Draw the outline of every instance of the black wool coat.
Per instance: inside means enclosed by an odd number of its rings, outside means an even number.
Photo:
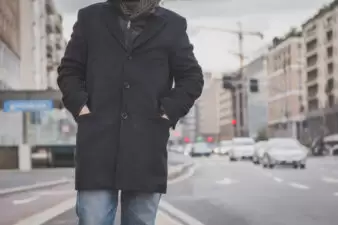
[[[149,16],[147,23],[144,29],[131,46],[125,46],[124,36],[119,24],[118,15],[110,3],[98,3],[79,10],[77,21],[74,26],[72,35],[58,70],[59,74],[58,84],[63,95],[64,106],[71,112],[78,124],[76,156],[76,190],[118,190],[165,193],[167,186],[167,151],[166,146],[169,136],[170,127],[174,128],[178,120],[187,113],[201,93],[203,85],[203,77],[201,69],[193,53],[193,48],[186,33],[187,24],[184,18],[168,10],[159,7],[154,14]],[[92,113],[79,116],[79,112],[86,103]],[[161,107],[169,117],[169,121],[161,117]]]

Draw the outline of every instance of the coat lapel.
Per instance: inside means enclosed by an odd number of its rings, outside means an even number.
[[[140,35],[135,41],[133,45],[133,49],[139,47],[144,44],[153,37],[165,27],[166,21],[164,17],[157,15],[155,15],[151,17],[147,23],[144,29],[141,33]]]
[[[107,28],[111,34],[121,45],[127,51],[124,40],[124,35],[119,23],[119,20],[117,12],[115,11],[114,10],[113,6],[107,3],[106,4],[104,8],[104,12],[102,14],[102,18]]]

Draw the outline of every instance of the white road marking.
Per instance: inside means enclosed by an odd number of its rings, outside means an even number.
[[[330,177],[324,177],[321,179],[325,182],[330,183],[334,183],[338,184],[338,179]]]
[[[205,225],[196,219],[190,216],[176,208],[170,204],[162,200],[161,199],[160,206],[160,210],[161,210],[176,218],[181,221],[185,224],[190,225]]]
[[[289,185],[295,188],[299,189],[303,189],[304,190],[309,189],[309,187],[305,185],[297,183],[290,183]]]
[[[40,213],[36,214],[32,216],[22,220],[15,224],[16,225],[32,225],[32,224],[36,225],[40,225],[45,223],[55,217],[69,210],[75,206],[76,199],[75,197],[71,199],[70,199],[59,204]]]
[[[337,192],[333,194],[335,195],[334,196],[338,197],[338,192]]]
[[[54,190],[56,191],[46,191],[36,192],[37,195],[42,196],[49,196],[64,195],[68,195],[76,193],[76,191],[74,190],[58,190],[60,191]]]
[[[279,183],[283,182],[283,179],[282,179],[278,177],[274,177],[273,179],[277,182]]]
[[[34,201],[40,198],[40,196],[34,196],[29,198],[18,200],[13,200],[13,204],[16,205],[20,205],[29,203]]]
[[[168,185],[171,185],[176,183],[181,182],[193,176],[193,175],[195,171],[197,166],[196,165],[195,163],[194,165],[189,168],[187,172],[187,173],[184,174],[174,179],[168,181]]]
[[[231,184],[236,183],[238,182],[229,178],[223,178],[225,179],[216,182],[217,184],[226,185],[230,185]]]

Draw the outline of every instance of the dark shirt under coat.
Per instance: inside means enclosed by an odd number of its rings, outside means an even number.
[[[149,16],[143,30],[132,43],[130,47],[126,46],[123,31],[120,26],[118,14],[111,5],[104,3],[98,3],[80,10],[72,35],[59,68],[58,84],[63,94],[63,101],[66,108],[72,113],[78,124],[76,159],[76,190],[122,190],[165,193],[167,186],[167,151],[166,146],[169,136],[169,127],[174,127],[179,119],[188,113],[195,101],[200,96],[203,85],[203,77],[201,69],[193,53],[193,48],[186,33],[187,24],[185,19],[175,13],[160,7],[156,9],[155,13]],[[91,113],[79,116],[80,108],[87,103]],[[171,120],[161,118],[161,107]],[[175,87],[171,88],[174,80]]]

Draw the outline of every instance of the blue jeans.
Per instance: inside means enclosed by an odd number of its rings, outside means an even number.
[[[118,204],[119,191],[79,191],[77,195],[76,212],[79,219],[79,225],[112,225],[114,224],[116,212]],[[156,214],[161,196],[161,194],[153,193],[145,194],[147,193],[127,192],[121,192],[121,225],[155,225]]]

